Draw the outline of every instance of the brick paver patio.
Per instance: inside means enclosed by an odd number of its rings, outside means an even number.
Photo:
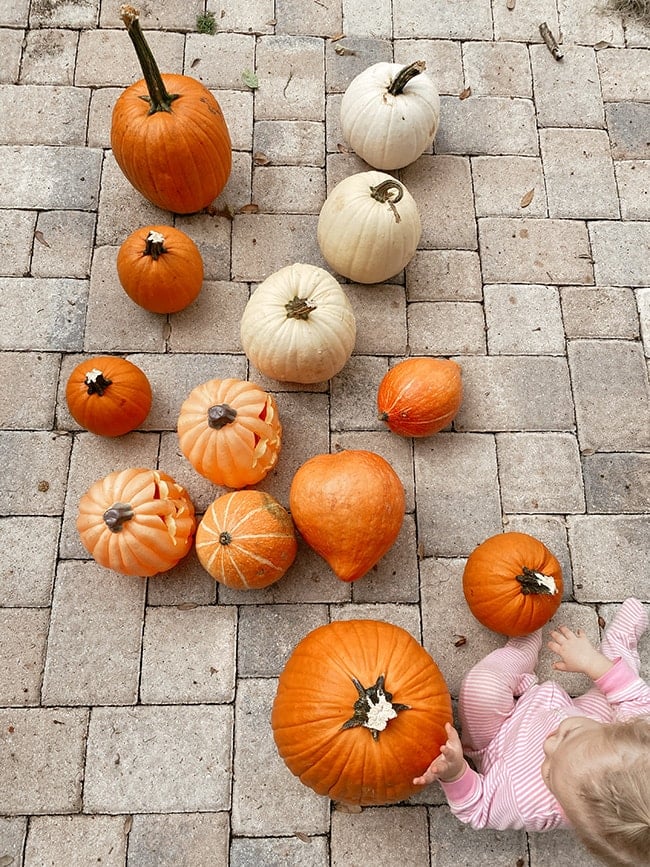
[[[301,867],[350,867],[380,861],[419,867],[587,867],[596,863],[568,833],[474,832],[453,818],[437,785],[403,804],[347,812],[293,779],[275,751],[268,719],[277,677],[299,638],[329,620],[363,617],[389,620],[410,630],[439,663],[454,698],[465,670],[504,639],[474,622],[459,586],[465,559],[480,541],[503,530],[522,530],[544,540],[562,563],[567,593],[555,621],[583,627],[594,640],[626,595],[650,601],[650,394],[650,30],[605,9],[605,0],[229,0],[206,6],[215,14],[216,34],[197,32],[204,1],[143,3],[142,21],[162,70],[195,76],[216,93],[229,125],[234,147],[233,175],[211,212],[178,218],[155,208],[130,187],[110,153],[110,117],[116,97],[141,75],[116,2],[90,0],[0,0],[0,456],[6,476],[0,495],[0,859],[2,867],[297,865]],[[253,379],[276,394],[286,435],[277,469],[259,486],[287,505],[292,474],[311,455],[345,447],[375,450],[391,462],[406,487],[406,514],[400,539],[373,571],[353,585],[341,583],[318,556],[302,545],[291,571],[272,588],[244,593],[218,587],[193,555],[165,576],[146,580],[119,576],[90,561],[75,532],[76,504],[90,483],[116,468],[158,465],[187,488],[200,514],[221,491],[195,473],[179,451],[175,426],[181,403],[195,384],[226,375]],[[435,146],[398,174],[421,207],[421,246],[403,274],[380,286],[345,284],[358,321],[355,353],[335,380],[314,387],[279,384],[250,369],[240,344],[239,321],[251,289],[274,270],[297,261],[325,266],[315,236],[323,199],[338,180],[367,166],[344,146],[339,123],[340,98],[353,76],[376,61],[424,59],[441,95],[441,123]],[[131,303],[117,281],[115,262],[120,242],[140,225],[172,222],[196,240],[205,262],[205,282],[198,301],[170,317],[148,313]],[[462,367],[466,397],[452,428],[417,442],[396,437],[376,419],[376,385],[393,361],[409,355],[452,356]],[[139,364],[151,381],[155,401],[141,430],[111,441],[79,429],[66,408],[64,383],[81,357],[110,352]],[[560,40],[565,57],[555,61],[538,32],[543,20]],[[554,673],[571,691],[582,691],[582,678]],[[539,677],[551,676],[550,653],[544,651]],[[241,77],[255,70],[260,86],[252,90]],[[641,649],[647,678],[650,637]]]

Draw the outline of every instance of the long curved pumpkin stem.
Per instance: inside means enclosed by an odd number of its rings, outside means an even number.
[[[178,94],[169,94],[164,83],[156,61],[146,40],[139,21],[139,12],[133,6],[123,5],[120,9],[120,15],[135,49],[149,93],[149,97],[141,97],[149,102],[150,106],[149,115],[160,111],[171,112],[171,103],[178,98]]]
[[[407,83],[413,78],[425,70],[426,66],[425,61],[416,61],[405,67],[396,75],[388,89],[388,93],[396,96],[402,93]]]

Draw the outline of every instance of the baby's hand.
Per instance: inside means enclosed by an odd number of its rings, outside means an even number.
[[[461,778],[467,765],[463,755],[463,751],[459,736],[452,724],[446,723],[445,728],[448,738],[447,742],[441,746],[441,753],[429,766],[422,776],[415,778],[412,782],[416,785],[426,785],[438,780],[445,782],[451,782]]]
[[[556,630],[552,631],[547,645],[549,649],[560,656],[561,660],[553,663],[553,668],[560,671],[579,672],[588,675],[592,680],[596,680],[612,667],[613,663],[593,646],[582,629],[578,629],[574,632],[566,626],[561,626]]]

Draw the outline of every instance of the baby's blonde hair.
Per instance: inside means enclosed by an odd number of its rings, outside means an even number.
[[[639,867],[650,864],[650,717],[638,717],[626,722],[609,724],[602,727],[606,745],[593,768],[586,770],[579,787],[580,807],[574,818],[574,830],[585,846],[611,867]]]

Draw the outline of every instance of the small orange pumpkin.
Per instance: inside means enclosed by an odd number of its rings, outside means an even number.
[[[542,542],[527,534],[519,532],[505,532],[490,537],[480,544],[468,557],[463,576],[463,591],[472,614],[487,628],[508,636],[520,636],[532,633],[550,620],[562,601],[563,583],[561,566],[555,557]]]
[[[292,773],[319,794],[350,805],[377,805],[398,802],[422,790],[411,781],[424,772],[446,741],[445,724],[452,721],[451,701],[446,683],[435,661],[406,630],[380,620],[336,621],[311,631],[294,649],[280,676],[270,719],[278,752]]]
[[[202,257],[194,241],[182,231],[170,226],[153,225],[139,228],[124,240],[118,252],[116,265],[119,280],[127,295],[137,304],[150,312],[166,314],[182,310],[195,300],[201,290],[204,274]]]
[[[345,450],[337,453],[316,455],[304,463],[295,473],[290,487],[289,504],[291,515],[304,540],[325,559],[340,580],[350,582],[356,580],[368,572],[386,553],[397,539],[403,522],[405,506],[405,494],[401,481],[389,463],[381,456],[365,450]]]
[[[114,472],[95,482],[81,498],[76,525],[83,545],[97,562],[106,568],[128,575],[151,576],[171,569],[188,553],[192,545],[196,525],[194,507],[185,489],[164,472],[142,468],[131,468]]]
[[[180,448],[195,470],[215,484],[235,488],[241,488],[255,484],[262,480],[277,462],[281,446],[282,429],[275,398],[256,384],[248,381],[231,378],[210,380],[194,388],[181,406],[177,427]]]
[[[149,381],[143,371],[133,363],[119,356],[100,356],[84,360],[75,367],[69,377],[66,386],[66,401],[71,415],[78,424],[92,433],[109,437],[119,436],[138,428],[149,413],[152,402],[152,393]]]
[[[387,371],[380,383],[377,395],[377,405],[380,419],[394,432],[405,437],[426,437],[447,426],[455,417],[462,402],[462,383],[460,366],[452,360],[427,357],[412,357],[399,362]]]
[[[197,527],[195,546],[199,560],[204,569],[221,584],[240,590],[263,588],[279,580],[294,561],[297,551],[297,543],[292,521],[286,510],[270,494],[257,490],[240,490],[225,494],[212,502]]]

